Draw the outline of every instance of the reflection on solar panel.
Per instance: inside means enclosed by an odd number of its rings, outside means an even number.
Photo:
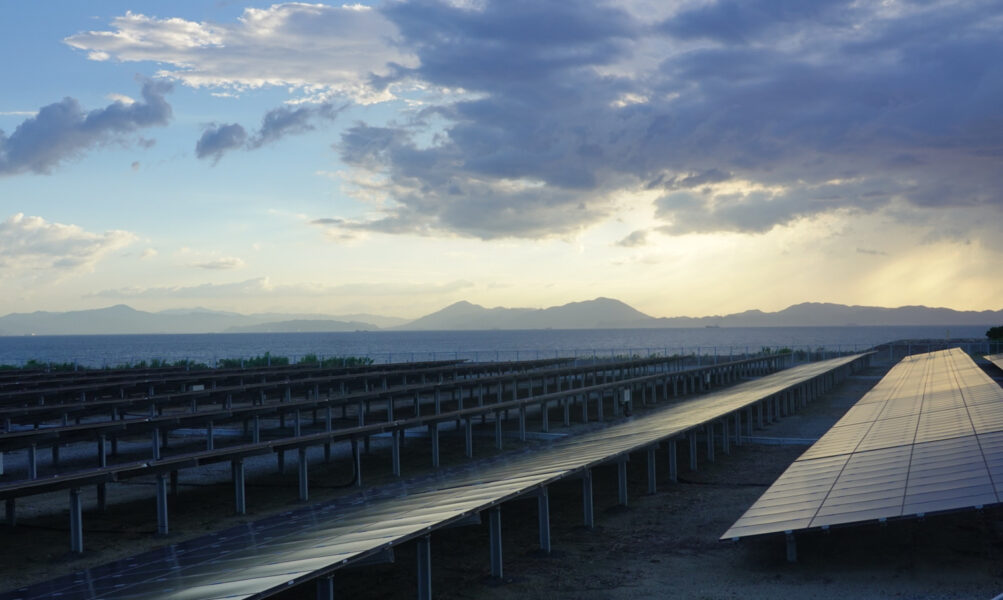
[[[1003,369],[1003,354],[997,354],[993,355],[990,355],[983,357],[988,360],[994,364],[1001,369]]]
[[[490,463],[475,463],[448,477],[436,477],[401,487],[388,496],[359,497],[353,505],[343,501],[317,505],[230,530],[200,541],[171,547],[120,562],[108,568],[95,569],[5,595],[0,593],[0,599],[28,598],[185,599],[263,598],[293,585],[328,575],[352,561],[369,556],[453,523],[567,477],[669,439],[781,393],[867,360],[867,355],[855,355],[795,367],[692,400],[676,403],[648,416],[562,440],[540,451],[518,453]]]
[[[759,535],[952,511],[998,503],[1003,495],[1003,390],[959,348],[908,357],[897,365],[813,446],[806,451],[721,538],[732,539]]]

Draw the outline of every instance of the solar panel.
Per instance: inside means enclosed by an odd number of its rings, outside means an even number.
[[[1000,503],[1003,469],[1003,391],[964,352],[957,348],[908,357],[890,370],[887,375],[781,475],[756,503],[723,534],[722,540],[943,512]]]
[[[1003,369],[1003,354],[997,354],[991,355],[984,356],[985,359],[991,362],[1001,369]]]
[[[473,463],[446,477],[434,476],[368,497],[364,496],[311,506],[196,540],[8,594],[0,594],[0,599],[56,597],[68,600],[84,598],[202,600],[265,597],[285,587],[328,574],[350,561],[427,534],[433,530],[614,458],[647,447],[862,359],[862,354],[794,367],[708,395],[673,404],[653,414],[561,440],[541,451],[517,453],[493,461]]]

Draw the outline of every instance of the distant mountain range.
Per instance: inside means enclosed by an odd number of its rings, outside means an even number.
[[[138,311],[123,304],[89,311],[15,313],[0,317],[0,336],[57,335],[274,332],[330,332],[386,329],[403,330],[574,329],[817,326],[954,326],[963,325],[990,326],[1003,324],[1003,311],[966,311],[918,306],[888,308],[819,303],[801,303],[773,313],[752,310],[721,316],[656,318],[645,314],[618,300],[604,297],[542,309],[522,308],[489,308],[462,301],[415,320],[366,314],[338,315],[265,313],[247,315],[199,308],[150,312]]]
[[[0,335],[40,335],[149,334],[267,332],[341,331],[372,330],[404,324],[406,319],[361,314],[336,316],[329,315],[264,313],[248,315],[197,308],[156,312],[138,311],[124,304],[100,309],[60,312],[15,313],[0,317]]]

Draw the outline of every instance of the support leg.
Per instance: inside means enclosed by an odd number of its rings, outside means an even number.
[[[431,600],[432,596],[431,577],[430,536],[426,535],[417,540],[417,564],[418,600]]]
[[[618,483],[618,504],[625,507],[628,505],[627,482],[627,460],[622,460],[617,463]]]
[[[321,577],[317,582],[316,596],[317,600],[334,600],[334,582],[333,577]]]
[[[714,441],[714,429],[713,422],[710,422],[705,425],[707,458],[709,462],[715,462]]]
[[[502,542],[501,515],[501,506],[493,506],[489,511],[490,551],[491,573],[492,577],[499,579],[503,577]]]
[[[657,492],[656,469],[656,455],[657,447],[654,446],[647,449],[647,460],[648,482],[648,494],[654,494]]]
[[[233,460],[231,464],[232,477],[234,485],[235,499],[235,513],[239,515],[246,515],[246,499],[245,476],[245,469],[243,459]]]
[[[669,481],[675,484],[678,480],[677,449],[677,442],[674,438],[667,441],[668,448],[669,474]]]
[[[307,501],[309,497],[308,482],[308,469],[307,450],[304,446],[298,449],[298,465],[299,501]]]
[[[393,474],[398,477],[401,475],[400,449],[400,445],[401,436],[404,435],[403,430],[394,430],[392,433],[392,462]]]
[[[583,471],[582,485],[583,499],[584,525],[589,530],[594,529],[594,512],[593,493],[592,474],[590,469]]]
[[[167,487],[167,477],[163,474],[158,474],[156,478],[157,519],[157,536],[166,536],[169,532],[168,524]]]
[[[71,552],[78,554],[83,553],[82,503],[79,488],[70,488],[70,522],[71,544]]]
[[[550,525],[549,514],[549,492],[548,487],[544,486],[539,489],[537,494],[538,504],[538,514],[539,532],[540,550],[546,554],[550,554],[551,550]]]
[[[691,430],[687,434],[689,446],[690,470],[695,471],[697,470],[697,440],[695,431]]]

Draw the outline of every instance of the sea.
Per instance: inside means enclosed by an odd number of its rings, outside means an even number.
[[[44,363],[72,363],[89,368],[114,367],[158,359],[170,362],[187,360],[214,366],[219,359],[248,358],[270,354],[296,362],[308,354],[320,357],[368,357],[379,363],[459,359],[478,361],[522,360],[557,357],[598,357],[664,354],[688,354],[723,356],[759,351],[764,348],[815,351],[858,351],[898,340],[984,339],[989,326],[936,326],[753,327],[630,329],[443,331],[380,331],[325,333],[233,333],[133,335],[22,336],[0,337],[0,365],[20,366],[32,360]]]

